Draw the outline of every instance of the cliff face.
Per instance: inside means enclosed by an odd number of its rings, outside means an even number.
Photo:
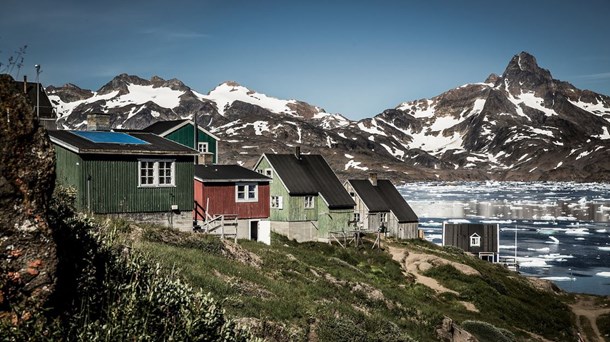
[[[57,266],[56,247],[52,237],[52,232],[46,217],[48,203],[53,191],[55,175],[53,150],[45,130],[35,119],[33,107],[15,85],[13,79],[7,75],[0,75],[0,155],[0,319],[9,320],[14,324],[27,320],[47,301],[54,290],[55,272]]]

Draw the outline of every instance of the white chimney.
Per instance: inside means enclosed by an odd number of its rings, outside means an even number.
[[[110,114],[102,113],[91,113],[87,115],[87,131],[110,131]]]

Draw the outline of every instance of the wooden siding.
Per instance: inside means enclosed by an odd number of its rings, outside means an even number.
[[[258,201],[254,202],[236,202],[235,183],[211,183],[205,184],[195,179],[195,200],[201,207],[206,208],[209,197],[209,206],[208,210],[210,215],[238,215],[239,220],[240,219],[268,218],[270,213],[269,184],[260,184],[257,186],[258,194]]]
[[[114,156],[107,158],[96,157],[85,159],[84,176],[91,175],[91,211],[98,213],[158,212],[169,212],[172,205],[177,205],[180,211],[189,211],[193,209],[193,193],[192,180],[194,176],[193,166],[191,157],[172,158],[167,156],[168,159],[175,159],[175,186],[169,187],[138,187],[138,158],[134,157],[118,158]],[[109,158],[116,158],[119,160],[113,160]]]
[[[347,181],[343,184],[349,194],[354,196],[351,196],[355,203],[355,207],[349,220],[354,220],[354,213],[358,213],[360,215],[360,219],[358,223],[356,223],[359,227],[367,231],[371,225],[370,223],[370,219],[368,216],[368,209],[363,201],[353,188],[351,184]]]
[[[476,254],[480,252],[491,252],[498,253],[499,251],[498,241],[499,227],[497,224],[457,224],[445,223],[443,227],[443,244],[458,247],[468,252]],[[470,246],[470,237],[476,233],[480,238],[480,246]]]
[[[291,221],[291,202],[289,199],[290,197],[287,190],[283,185],[274,172],[271,177],[272,179],[270,183],[270,191],[269,196],[281,196],[283,201],[283,205],[282,209],[270,208],[270,220],[275,221],[281,221],[286,222]],[[267,160],[268,159],[263,158],[256,168],[255,171],[267,169],[271,167]]]
[[[192,182],[194,175],[192,157],[160,157],[101,155],[86,155],[80,156],[59,146],[54,145],[56,153],[57,184],[74,186],[77,191],[76,208],[83,211],[90,210],[95,213],[103,214],[122,213],[137,213],[170,212],[172,205],[178,205],[179,211],[191,211],[193,207],[193,187]],[[170,159],[175,160],[175,186],[169,187],[138,187],[139,175],[138,160],[147,158],[156,159]]]
[[[81,177],[83,161],[79,155],[60,146],[54,144],[56,168],[56,183],[60,185],[75,187],[76,193],[75,206],[80,209],[85,209],[85,185],[82,176]]]
[[[318,223],[319,233],[319,237],[323,238],[327,238],[329,232],[344,231],[351,229],[348,225],[348,221],[353,218],[353,209],[328,210],[327,206],[324,204],[320,209],[321,213],[320,214]]]
[[[165,136],[165,138],[181,144],[192,148],[197,149],[194,145],[194,133],[193,126],[189,124],[184,126],[177,130]],[[208,152],[213,153],[214,157],[214,163],[218,163],[217,150],[217,143],[215,139],[202,131],[198,129],[198,142],[208,142]]]

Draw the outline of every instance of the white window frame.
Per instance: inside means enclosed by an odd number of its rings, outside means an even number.
[[[265,169],[264,170],[264,175],[270,178],[273,178],[273,170],[271,168],[267,168]]]
[[[360,222],[361,220],[361,214],[359,212],[355,212],[354,211],[353,216],[355,222]]]
[[[175,165],[175,160],[169,159],[142,159],[138,161],[138,187],[146,188],[155,187],[175,187],[176,178]],[[142,170],[149,170],[148,172],[152,172],[152,179],[152,183],[147,182],[143,182],[143,177]],[[169,171],[170,182],[161,181],[161,175],[162,171]],[[170,168],[163,170],[164,169],[159,167],[161,163],[170,163]],[[143,169],[143,165],[150,166],[152,162],[152,168],[148,167]],[[145,178],[150,178],[151,175],[146,175]],[[163,177],[167,177],[165,174]]]
[[[258,183],[236,183],[235,188],[235,202],[258,202]],[[240,198],[240,194],[243,194],[243,198]]]
[[[208,153],[209,151],[209,143],[207,142],[198,142],[197,151],[200,153]]]
[[[388,216],[386,212],[381,212],[380,215],[380,222],[388,222],[387,220]]]
[[[313,196],[305,196],[304,199],[304,208],[307,209],[315,209],[315,197]]]
[[[476,232],[469,237],[469,243],[470,247],[480,247],[481,243],[481,238]]]
[[[273,209],[283,209],[283,196],[271,196],[270,199],[270,207]]]

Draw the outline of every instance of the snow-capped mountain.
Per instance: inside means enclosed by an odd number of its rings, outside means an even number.
[[[322,108],[295,100],[283,100],[253,91],[234,82],[224,82],[205,95],[197,92],[177,80],[164,80],[158,77],[147,80],[124,74],[118,76],[95,92],[68,85],[46,89],[60,116],[58,123],[63,127],[81,129],[86,125],[86,114],[93,111],[111,113],[113,128],[142,128],[156,121],[197,117],[197,122],[222,138],[220,159],[225,163],[241,163],[251,166],[261,153],[290,152],[297,144],[306,152],[324,154],[338,173],[361,173],[375,171],[397,179],[439,179],[610,180],[610,97],[585,90],[580,90],[568,83],[553,79],[549,71],[539,67],[534,57],[523,52],[512,58],[502,76],[491,74],[485,82],[465,85],[431,98],[402,103],[369,119],[351,121],[340,115],[326,113]]]

